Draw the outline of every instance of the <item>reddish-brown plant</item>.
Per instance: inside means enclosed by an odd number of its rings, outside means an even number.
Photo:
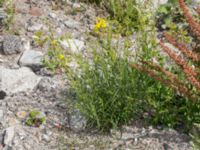
[[[190,27],[195,34],[200,38],[200,24],[194,19],[190,13],[188,8],[185,3],[184,0],[179,0],[179,4],[184,16],[186,19],[186,20],[190,26]]]
[[[135,68],[138,70],[143,72],[167,86],[169,86],[173,89],[182,94],[188,97],[193,100],[199,100],[200,88],[200,53],[187,47],[184,43],[180,43],[174,38],[170,35],[166,33],[164,33],[165,40],[166,40],[175,47],[181,52],[181,55],[176,53],[173,49],[166,45],[163,40],[160,41],[160,45],[164,52],[168,54],[171,59],[180,67],[182,71],[185,75],[185,80],[188,80],[186,81],[182,81],[174,74],[154,63],[145,61],[141,61],[140,64],[135,64],[131,66]],[[191,30],[197,38],[196,39],[198,44],[200,37],[200,25],[197,20],[195,20],[193,16],[190,13],[189,9],[186,5],[184,1],[185,0],[179,0],[179,4],[185,18]],[[189,85],[192,85],[196,90],[189,88]],[[193,63],[193,65],[189,64],[189,60],[190,58]],[[200,13],[199,9],[195,10],[200,14]]]

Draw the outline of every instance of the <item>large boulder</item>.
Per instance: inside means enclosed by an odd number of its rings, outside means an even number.
[[[36,88],[41,78],[33,73],[29,68],[23,67],[19,69],[9,69],[4,67],[0,67],[0,92],[2,93],[6,93],[6,95],[10,94],[14,94],[20,92],[26,92],[31,91],[35,88]]]

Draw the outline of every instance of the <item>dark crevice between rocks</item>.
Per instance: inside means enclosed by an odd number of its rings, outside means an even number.
[[[6,97],[6,93],[4,91],[0,91],[0,100],[4,99]]]

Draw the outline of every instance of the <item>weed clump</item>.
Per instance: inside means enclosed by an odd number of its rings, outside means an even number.
[[[46,120],[46,116],[41,112],[37,110],[34,110],[30,111],[28,118],[26,120],[26,124],[30,126],[33,126],[38,127],[43,124],[44,124]]]

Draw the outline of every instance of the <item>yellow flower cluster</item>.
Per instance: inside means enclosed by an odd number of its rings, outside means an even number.
[[[108,27],[107,26],[105,19],[98,17],[96,22],[95,27],[94,29],[97,30],[104,28]]]
[[[65,58],[66,57],[62,54],[58,55],[58,57],[60,60],[64,60]]]

